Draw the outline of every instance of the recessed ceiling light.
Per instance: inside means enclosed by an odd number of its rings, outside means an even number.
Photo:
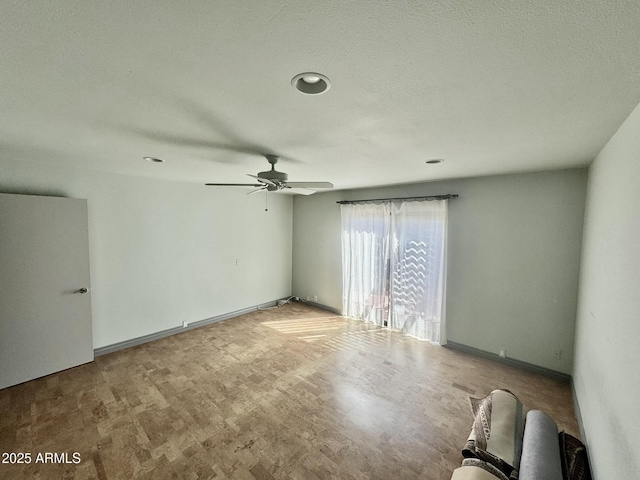
[[[159,158],[151,157],[146,156],[148,157],[143,157],[144,160],[154,163],[164,163],[164,160]]]
[[[303,76],[302,79],[304,82],[312,84],[315,83],[319,82],[321,79],[319,76],[315,75],[305,75],[307,76]]]
[[[330,80],[325,76],[321,74],[312,72],[307,72],[296,75],[291,82],[292,86],[301,93],[312,95],[317,95],[326,92],[331,86]]]
[[[443,159],[433,159],[425,161],[427,162],[425,163],[429,164],[436,164],[441,163],[445,160]]]

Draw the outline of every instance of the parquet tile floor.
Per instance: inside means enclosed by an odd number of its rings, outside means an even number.
[[[0,391],[0,452],[31,452],[32,463],[21,465],[0,464],[0,479],[49,479],[70,478],[119,479],[395,479],[447,479],[462,460],[460,453],[472,422],[468,396],[482,397],[495,388],[507,388],[516,394],[527,407],[545,410],[570,434],[579,435],[568,384],[420,341],[296,303],[235,318],[97,358],[94,362]],[[80,454],[80,463],[35,463],[36,454],[48,453]]]

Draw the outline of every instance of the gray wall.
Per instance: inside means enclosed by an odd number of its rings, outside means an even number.
[[[619,478],[640,478],[640,456],[637,451],[637,438],[640,427],[640,411],[638,407],[640,389],[638,370],[640,363],[640,107],[638,106],[597,157],[589,170],[589,174],[576,331],[575,350],[574,386],[583,422],[583,428],[596,480]]]
[[[0,158],[0,192],[43,194],[88,199],[94,348],[101,347],[180,326],[184,319],[190,323],[288,296],[291,291],[292,227],[292,200],[290,196],[272,194],[269,201],[269,212],[264,212],[264,195],[247,196],[244,189],[212,189],[203,185],[166,181],[52,166]],[[268,253],[268,267],[263,261]]]
[[[509,357],[561,372],[571,374],[575,319],[587,171],[583,168],[548,172],[465,179],[390,187],[324,193],[294,199],[293,226],[293,293],[303,298],[317,294],[319,303],[338,309],[342,307],[342,292],[340,226],[340,207],[334,202],[341,200],[434,194],[457,193],[461,197],[450,201],[447,294],[447,338],[452,341],[493,353],[505,348]],[[560,360],[552,357],[554,347],[563,350]]]

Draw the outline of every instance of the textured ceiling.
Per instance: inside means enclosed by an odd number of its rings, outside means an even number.
[[[21,159],[160,178],[199,182],[245,182],[246,174],[268,169],[267,161],[252,152],[276,153],[285,157],[277,166],[296,181],[331,181],[338,189],[588,165],[640,100],[640,2],[607,0],[584,2],[549,0],[521,1],[292,1],[60,1],[3,1],[0,5],[0,159]],[[305,96],[291,89],[290,78],[304,71],[317,71],[331,78],[332,88],[321,96]],[[164,165],[144,162],[143,155],[164,158]],[[442,165],[425,165],[426,159],[444,158]]]

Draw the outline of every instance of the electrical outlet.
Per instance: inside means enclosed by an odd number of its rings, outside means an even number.
[[[506,358],[506,349],[500,349],[499,354],[500,357],[502,358]]]
[[[552,357],[557,360],[559,360],[561,359],[562,351],[560,348],[554,348],[552,351]]]
[[[240,265],[240,259],[235,259],[235,265],[238,266]]]
[[[313,295],[312,297],[312,301],[317,303],[318,299],[317,295]]]
[[[183,320],[182,325],[183,328],[186,328],[188,326],[188,322],[185,320]]]

